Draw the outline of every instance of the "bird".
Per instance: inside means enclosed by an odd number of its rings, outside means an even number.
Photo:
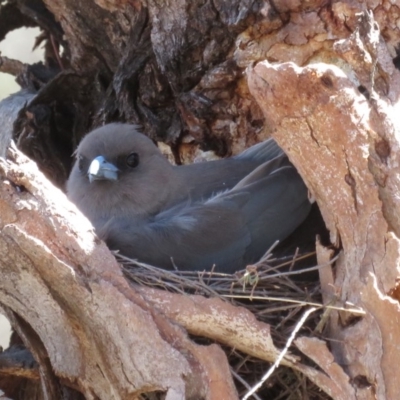
[[[285,239],[306,219],[311,207],[307,188],[301,177],[284,152],[272,138],[259,143],[232,157],[187,165],[172,165],[161,152],[154,142],[142,133],[137,125],[118,123],[111,123],[93,130],[82,139],[75,152],[76,158],[67,183],[67,196],[91,222],[97,234],[113,250],[117,250],[123,255],[160,268],[193,271],[212,270],[223,273],[234,273],[259,260],[274,242]]]

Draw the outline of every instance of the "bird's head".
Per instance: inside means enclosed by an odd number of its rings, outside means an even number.
[[[173,168],[151,140],[139,132],[137,126],[125,124],[109,124],[95,130],[86,135],[79,145],[76,151],[76,159],[67,184],[67,190],[68,196],[95,225],[98,220],[105,220],[113,216],[150,214],[157,211],[159,205],[167,194],[166,188]]]

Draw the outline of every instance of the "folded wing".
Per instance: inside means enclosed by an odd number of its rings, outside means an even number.
[[[218,194],[209,199],[192,203],[181,204],[162,212],[151,218],[136,218],[132,220],[124,218],[111,219],[98,233],[111,248],[120,250],[124,255],[164,268],[171,269],[174,265],[183,270],[209,270],[215,265],[217,271],[232,272],[245,267],[249,263],[257,261],[276,240],[283,240],[304,220],[310,209],[306,188],[300,176],[283,154],[261,165],[230,190]]]

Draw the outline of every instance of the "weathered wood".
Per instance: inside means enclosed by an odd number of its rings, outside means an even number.
[[[393,366],[399,353],[400,333],[398,300],[389,295],[397,285],[400,243],[395,233],[398,229],[398,188],[399,144],[397,132],[400,128],[395,112],[397,105],[390,100],[399,96],[400,72],[387,64],[388,56],[386,48],[379,40],[371,14],[365,13],[360,19],[360,28],[345,42],[339,42],[333,47],[342,52],[346,45],[347,59],[365,60],[366,65],[357,64],[358,70],[365,72],[370,66],[372,83],[367,88],[369,94],[368,99],[338,67],[321,64],[299,67],[292,63],[273,65],[265,61],[248,70],[250,90],[257,100],[277,140],[297,167],[317,201],[331,234],[331,240],[342,248],[342,254],[336,264],[334,288],[340,303],[350,302],[367,311],[364,318],[348,315],[339,315],[340,321],[331,334],[335,359],[346,368],[357,391],[354,398],[370,398],[389,399],[398,397],[400,374]],[[384,77],[387,85],[385,90],[373,84]],[[365,76],[355,76],[365,83]]]
[[[191,343],[181,328],[172,324],[156,310],[149,307],[140,294],[131,288],[123,277],[120,268],[107,248],[96,239],[90,224],[68,201],[64,195],[50,184],[31,162],[16,151],[10,150],[10,155],[22,165],[18,166],[13,162],[0,161],[2,183],[0,187],[1,231],[0,245],[2,254],[1,267],[1,302],[21,317],[32,331],[26,343],[36,355],[38,351],[47,353],[53,372],[79,389],[88,398],[95,396],[101,399],[118,398],[125,399],[142,392],[164,391],[183,399],[201,395],[210,398],[223,398],[222,393],[226,393],[227,398],[235,398],[235,392],[226,363],[225,355],[213,344],[210,349]],[[221,368],[216,379],[213,363],[217,359]],[[38,337],[45,347],[41,350],[34,344]],[[37,360],[41,369],[45,360],[40,355]],[[47,394],[55,390],[47,386]]]
[[[332,314],[329,325],[334,363],[326,346],[314,339],[300,338],[297,346],[325,371],[328,377],[310,368],[308,376],[334,398],[396,398],[400,381],[395,366],[399,348],[398,269],[400,224],[398,195],[399,185],[398,101],[400,82],[395,66],[400,39],[397,5],[382,0],[362,2],[290,1],[147,1],[14,0],[6,7],[19,7],[19,24],[27,17],[47,32],[46,66],[25,69],[19,80],[28,88],[39,92],[18,115],[13,134],[20,148],[30,155],[53,182],[62,188],[71,165],[71,155],[79,140],[92,126],[115,120],[140,123],[152,139],[165,141],[171,148],[170,156],[177,162],[209,157],[203,150],[213,150],[220,156],[238,152],[273,133],[298,168],[320,206],[334,245],[343,251],[335,269],[325,274],[322,284],[339,303],[351,302],[367,310],[366,317]],[[126,285],[114,260],[103,246],[95,244],[89,226],[54,205],[57,200],[68,209],[62,196],[47,203],[48,191],[32,184],[8,166],[4,169],[0,218],[3,285],[8,285],[0,300],[28,323],[42,340],[56,374],[72,381],[87,396],[125,396],[140,390],[170,390],[170,396],[190,385],[197,394],[200,386],[211,395],[218,392],[198,371],[202,368],[215,377],[214,363],[203,362],[210,358],[186,338],[186,334],[153,308],[161,309],[159,293],[142,295]],[[182,313],[178,321],[194,332],[206,332]],[[227,391],[233,390],[224,365],[221,381]],[[161,310],[173,319],[174,311],[166,306]],[[249,66],[250,91],[243,71]],[[136,348],[143,349],[143,359],[137,360]],[[360,21],[359,12],[373,10]],[[250,341],[242,347],[252,355]],[[276,350],[266,348],[267,360]],[[47,216],[40,224],[37,220],[38,214]],[[20,183],[29,190],[18,193]],[[136,332],[139,321],[146,330]],[[74,228],[64,229],[69,219]],[[60,44],[66,51],[57,55]],[[237,336],[227,344],[239,343]],[[328,284],[334,276],[334,289]],[[176,338],[179,350],[172,344]]]

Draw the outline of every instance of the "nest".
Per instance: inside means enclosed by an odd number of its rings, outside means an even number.
[[[218,297],[235,305],[244,307],[255,315],[257,319],[270,325],[272,337],[277,348],[284,348],[294,330],[298,331],[295,335],[320,336],[323,310],[318,274],[319,265],[298,270],[297,265],[306,261],[308,265],[315,263],[315,252],[301,255],[297,253],[289,257],[273,258],[272,247],[259,262],[233,274],[222,274],[214,271],[192,272],[175,270],[171,271],[161,269],[134,261],[117,254],[116,257],[123,266],[124,274],[130,282],[141,285],[165,290],[176,293],[201,295],[207,297]],[[289,368],[279,366],[269,377],[258,391],[249,398],[256,399],[288,399],[292,400],[309,399],[331,399],[328,395],[324,394],[320,389],[300,373]],[[266,362],[228,347],[222,346],[227,356],[240,398],[259,382],[272,365]],[[315,306],[319,309],[309,315],[305,322],[299,323],[306,309]],[[290,352],[299,356],[303,362],[308,363],[294,346],[290,346]],[[208,339],[195,337],[194,340],[201,344],[211,343]]]

